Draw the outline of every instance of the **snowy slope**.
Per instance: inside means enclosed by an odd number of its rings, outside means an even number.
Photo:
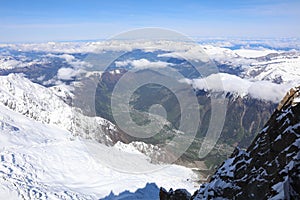
[[[109,145],[114,144],[110,137],[111,136],[118,134],[114,125],[109,121],[99,117],[90,117],[82,115],[81,113],[73,108],[65,102],[67,97],[66,96],[72,97],[68,88],[64,87],[64,85],[60,86],[55,86],[52,88],[47,88],[41,85],[32,82],[26,78],[19,74],[10,74],[7,76],[0,76],[0,103],[15,111],[42,123],[58,125],[60,127],[70,131],[75,135],[79,135],[83,137],[93,139],[97,141]],[[95,130],[97,130],[97,134],[94,134]]]
[[[249,78],[253,78],[255,80],[266,80],[281,83],[291,83],[295,85],[298,85],[300,81],[299,79],[300,75],[300,52],[289,52],[291,53],[272,54],[268,56],[262,57],[257,61],[252,63],[250,67],[245,70],[244,76]]]
[[[173,165],[164,167],[160,170],[152,173],[136,174],[118,172],[110,168],[107,164],[96,161],[89,151],[84,140],[79,138],[74,138],[71,133],[54,125],[45,124],[35,121],[8,109],[0,104],[0,180],[1,184],[0,191],[0,200],[9,194],[11,198],[16,197],[26,199],[95,199],[107,196],[112,190],[116,195],[123,191],[128,190],[132,192],[139,188],[143,188],[147,182],[154,182],[159,186],[173,187],[179,185],[193,190],[193,183],[186,179],[191,179],[194,175],[192,171],[184,167]],[[109,147],[95,143],[94,146],[98,146],[98,153],[112,152],[115,147]],[[152,164],[145,161],[145,168],[153,168]],[[134,152],[129,159],[136,155],[142,155]]]
[[[40,85],[32,83],[31,81],[19,74],[10,74],[7,76],[1,76],[0,79],[1,88],[0,89],[0,102],[11,109],[17,112],[25,115],[37,121],[41,121],[45,123],[56,124],[67,129],[72,128],[69,119],[73,118],[72,117],[72,111],[68,105],[66,104],[57,96],[50,90]]]

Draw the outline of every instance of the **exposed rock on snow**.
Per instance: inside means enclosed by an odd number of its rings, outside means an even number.
[[[299,199],[300,195],[299,191],[300,185],[300,122],[300,104],[295,100],[299,98],[299,93],[300,87],[295,87],[285,97],[264,128],[258,135],[246,152],[237,148],[232,156],[221,165],[209,183],[201,186],[192,199],[216,199],[220,198],[225,199]]]

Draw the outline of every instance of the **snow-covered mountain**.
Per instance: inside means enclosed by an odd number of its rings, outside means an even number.
[[[259,49],[236,49],[232,50],[227,48],[222,47],[218,47],[210,45],[204,45],[203,47],[204,51],[208,54],[209,58],[215,61],[217,65],[221,67],[220,69],[221,71],[225,70],[225,72],[236,75],[244,79],[248,79],[254,81],[267,81],[284,84],[290,83],[291,85],[295,85],[299,84],[299,80],[300,70],[299,66],[300,64],[300,55],[299,51],[295,50],[286,51],[266,49],[263,48]]]
[[[56,125],[67,130],[72,131],[75,136],[79,135],[85,138],[89,138],[108,145],[112,145],[114,143],[110,137],[118,133],[114,125],[109,121],[99,117],[89,117],[82,114],[77,110],[72,108],[72,106],[67,104],[65,101],[72,98],[72,94],[70,93],[70,89],[66,89],[64,85],[47,88],[41,85],[34,83],[22,76],[17,74],[10,74],[7,76],[1,76],[0,79],[1,86],[0,91],[0,102],[9,108],[30,118],[43,123]]]
[[[44,121],[38,121],[24,115],[16,111],[23,110],[31,104],[24,104],[19,100],[24,107],[20,110],[17,103],[15,111],[1,103],[0,110],[0,199],[96,199],[103,198],[108,195],[112,191],[116,195],[123,191],[128,190],[132,192],[143,187],[149,182],[155,182],[158,186],[167,185],[173,187],[178,184],[191,189],[195,187],[191,178],[195,176],[191,170],[177,165],[170,165],[160,166],[161,170],[142,174],[122,173],[110,167],[107,162],[95,159],[87,145],[87,143],[93,146],[96,153],[112,159],[118,160],[113,152],[121,152],[120,144],[116,146],[110,147],[91,140],[87,141],[81,137],[76,137],[65,128],[60,127],[61,124],[49,124]],[[125,153],[119,156],[126,160],[130,160],[136,157],[144,161],[136,165],[148,169],[156,168],[156,166],[150,163],[145,155],[131,147],[126,149]],[[123,143],[123,149],[127,146]],[[125,163],[119,163],[120,167]],[[11,75],[9,78],[15,77]],[[174,172],[177,172],[175,177]]]
[[[252,78],[256,80],[262,80],[271,81],[277,83],[284,83],[299,84],[299,80],[300,72],[299,68],[300,62],[300,53],[296,51],[289,52],[280,52],[268,54],[268,55],[256,58],[256,62],[251,63],[249,68],[244,71],[243,76],[248,78]]]

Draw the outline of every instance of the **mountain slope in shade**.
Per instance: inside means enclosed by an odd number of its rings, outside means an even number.
[[[100,200],[102,200],[124,200],[137,200],[141,199],[146,200],[156,200],[160,199],[158,197],[159,189],[155,183],[147,183],[145,187],[141,189],[136,190],[135,192],[125,191],[123,192],[118,195],[116,195],[112,192],[106,197]]]
[[[240,149],[236,149],[230,158],[221,165],[209,183],[202,185],[198,191],[193,195],[192,199],[216,199],[220,198],[227,199],[300,199],[300,133],[300,106],[299,102],[300,94],[300,87],[290,90],[270,119],[263,130],[260,132],[249,148],[245,151]]]

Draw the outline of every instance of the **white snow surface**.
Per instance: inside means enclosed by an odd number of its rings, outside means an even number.
[[[98,199],[106,196],[112,191],[116,194],[128,190],[132,192],[139,188],[143,188],[147,182],[155,182],[159,187],[174,188],[180,187],[189,189],[190,193],[195,190],[193,182],[186,180],[196,176],[191,170],[181,166],[174,165],[164,166],[158,171],[140,174],[122,173],[114,170],[105,163],[94,159],[87,147],[85,140],[78,137],[74,138],[71,133],[54,125],[45,124],[33,120],[11,110],[0,104],[0,189],[0,199],[21,199]],[[102,154],[116,150],[121,150],[115,147],[110,147],[94,142],[94,148],[98,146],[98,154]],[[145,168],[154,166],[146,160],[142,163],[136,163],[136,165],[143,164]],[[130,159],[139,153],[127,151],[130,155]]]
[[[70,86],[62,85],[49,88],[33,83],[25,77],[15,74],[0,77],[0,183],[0,199],[97,199],[107,196],[112,190],[116,195],[126,190],[133,192],[138,188],[142,188],[149,182],[153,182],[159,186],[178,188],[176,187],[188,188],[192,193],[195,189],[193,180],[197,177],[191,170],[181,166],[173,165],[154,165],[149,162],[152,151],[160,151],[154,146],[150,146],[143,143],[134,143],[127,145],[119,142],[113,148],[105,145],[112,145],[111,140],[104,132],[99,131],[105,128],[107,132],[114,133],[115,127],[111,122],[99,117],[88,117],[74,111],[65,101],[72,95]],[[115,171],[119,166],[130,165],[131,169],[137,168],[147,172],[137,174],[129,171],[125,172]],[[76,128],[79,136],[75,136],[69,130]],[[114,159],[115,152],[121,155],[121,159]],[[74,126],[74,115],[78,127]],[[87,141],[81,137],[93,139]],[[99,135],[92,135],[95,131]]]
[[[256,80],[271,80],[269,81],[275,80],[279,78],[281,79],[282,83],[290,83],[296,85],[300,84],[300,78],[299,80],[300,74],[300,58],[299,53],[291,56],[285,55],[279,55],[271,59],[272,60],[257,62],[253,62],[249,68],[247,69],[245,74],[247,77],[251,77],[255,79]],[[252,74],[257,74],[254,76],[250,74]]]
[[[294,99],[293,102],[296,103],[300,103],[300,97],[298,97]]]
[[[0,76],[0,103],[15,111],[42,123],[51,124],[56,125],[64,129],[71,131],[76,134],[86,138],[90,138],[102,143],[108,144],[112,144],[111,140],[103,130],[105,129],[111,133],[115,132],[115,126],[106,119],[98,117],[89,117],[82,114],[64,102],[68,96],[72,96],[70,86],[60,85],[62,86],[55,86],[51,88],[47,88],[41,85],[32,82],[26,78],[18,74],[10,74],[7,76]]]

